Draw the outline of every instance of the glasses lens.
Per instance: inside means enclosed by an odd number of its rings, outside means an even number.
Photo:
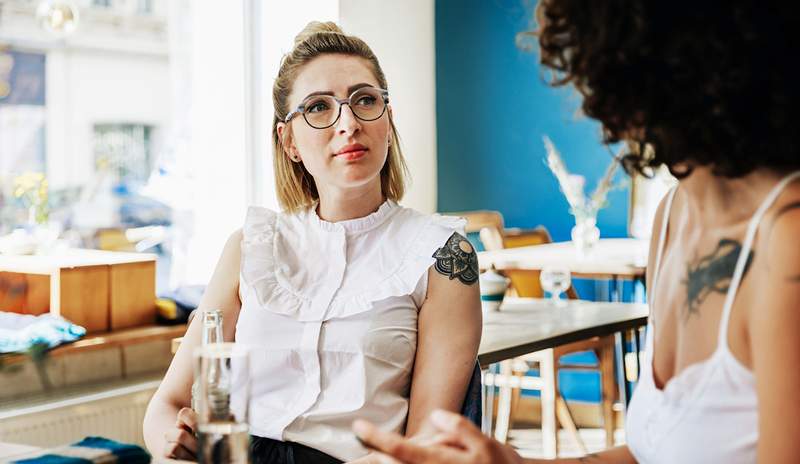
[[[338,104],[334,98],[329,96],[316,96],[310,98],[305,102],[303,115],[310,126],[317,128],[324,128],[332,125],[338,114]]]
[[[368,121],[374,120],[378,118],[383,114],[385,107],[385,103],[382,95],[377,89],[366,87],[356,91],[350,98],[351,106],[352,110],[357,117],[363,120]]]

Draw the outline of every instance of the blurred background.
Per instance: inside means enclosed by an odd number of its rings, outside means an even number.
[[[585,176],[587,186],[595,185],[610,161],[610,151],[601,142],[599,125],[579,115],[579,98],[573,90],[548,88],[532,40],[518,35],[533,28],[533,0],[413,0],[405,2],[379,2],[367,0],[327,0],[288,2],[195,2],[187,0],[0,0],[0,236],[36,220],[77,245],[156,252],[160,255],[158,290],[207,281],[226,236],[241,224],[248,203],[276,208],[269,143],[271,116],[271,86],[281,55],[290,49],[294,35],[310,20],[331,20],[366,40],[375,50],[388,77],[395,116],[414,181],[404,203],[425,212],[490,209],[502,212],[507,227],[546,226],[555,241],[567,240],[574,222],[556,180],[544,164],[543,134],[551,137],[572,172]],[[623,237],[629,235],[629,182],[611,191],[596,221],[603,237]],[[39,173],[46,184],[45,199],[13,193],[25,180],[34,189],[30,173]]]
[[[535,39],[520,33],[534,29],[534,0],[295,0],[290,2],[179,0],[0,0],[0,256],[78,248],[155,254],[157,261],[156,294],[165,295],[207,284],[227,236],[242,225],[248,204],[277,208],[271,153],[272,85],[282,55],[292,48],[294,36],[311,20],[338,22],[345,32],[361,37],[374,49],[388,79],[393,113],[413,180],[402,204],[426,212],[497,211],[501,218],[500,229],[530,229],[542,225],[554,241],[568,241],[576,221],[558,181],[546,164],[545,135],[557,147],[572,177],[588,194],[599,183],[618,148],[604,146],[599,125],[580,114],[580,96],[570,88],[551,88],[538,61]],[[596,223],[601,238],[649,238],[653,210],[670,183],[666,175],[652,180],[630,179],[618,169]],[[121,372],[102,379],[133,377],[132,359],[148,359],[141,372],[156,373],[139,402],[144,405],[171,358],[168,347],[172,332],[163,332],[150,348],[122,355]],[[599,374],[576,371],[560,381],[564,397],[575,402],[599,403]],[[109,368],[98,359],[60,367],[63,384],[87,385],[87,373]],[[572,279],[581,299],[609,300],[611,296],[607,281]],[[640,279],[622,282],[623,300],[642,300],[644,293]],[[24,387],[15,387],[0,395],[11,400],[25,396]],[[597,423],[590,415],[575,418],[579,425]],[[80,372],[80,378],[70,382],[69,372]],[[27,379],[39,383],[34,373]]]

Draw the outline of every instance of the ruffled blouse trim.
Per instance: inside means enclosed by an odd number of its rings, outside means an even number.
[[[454,232],[463,230],[467,220],[458,217],[442,216],[437,214],[428,217],[427,222],[410,242],[409,246],[399,265],[384,278],[366,289],[351,295],[344,295],[334,298],[330,306],[327,318],[343,317],[369,311],[374,303],[388,298],[404,296],[412,294],[415,290],[419,281],[435,261],[433,257],[434,252],[445,244],[448,239]]]
[[[461,218],[435,214],[425,218],[424,224],[409,242],[405,253],[397,266],[376,282],[363,289],[335,296],[326,308],[314,307],[313,298],[292,287],[291,283],[283,273],[277,259],[276,236],[281,231],[282,215],[266,208],[249,207],[243,231],[241,276],[245,284],[253,288],[259,303],[266,310],[295,318],[301,321],[317,321],[353,315],[371,310],[373,303],[389,298],[410,295],[414,292],[420,280],[434,262],[433,253],[444,244],[453,232],[462,231],[467,221]],[[387,201],[375,214],[356,220],[360,226],[376,227],[392,214],[403,209]],[[371,216],[375,218],[367,220]]]
[[[261,306],[275,313],[290,315],[297,314],[300,308],[309,303],[308,298],[292,289],[288,281],[282,274],[275,259],[275,236],[280,218],[279,214],[266,208],[256,207],[250,207],[247,212],[247,216],[243,230],[241,269],[241,277],[248,286],[252,287]]]
[[[365,232],[381,225],[396,212],[400,210],[396,202],[389,200],[385,200],[378,209],[378,210],[364,217],[348,220],[336,222],[332,222],[326,221],[320,218],[316,211],[318,203],[313,204],[305,213],[313,224],[325,231],[334,232],[344,229],[349,234]]]

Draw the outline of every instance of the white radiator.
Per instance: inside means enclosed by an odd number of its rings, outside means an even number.
[[[0,442],[18,443],[44,447],[49,447],[73,443],[89,436],[100,436],[122,442],[143,445],[142,424],[146,406],[161,381],[153,381],[28,408],[19,409],[0,413]]]

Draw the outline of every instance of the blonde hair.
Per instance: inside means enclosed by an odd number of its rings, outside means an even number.
[[[359,38],[347,35],[333,22],[320,23],[315,21],[310,23],[296,36],[293,50],[283,57],[273,88],[274,119],[273,124],[274,168],[277,196],[282,208],[289,213],[307,208],[319,199],[318,191],[311,175],[300,162],[292,162],[287,158],[284,147],[289,145],[289,130],[284,130],[283,140],[278,133],[278,124],[283,122],[289,111],[288,101],[294,82],[302,67],[313,59],[326,54],[339,54],[360,57],[369,62],[380,87],[388,90],[386,79],[377,58],[367,44]],[[388,116],[391,127],[389,149],[387,159],[380,173],[382,193],[388,199],[398,201],[403,197],[405,189],[405,178],[408,172],[400,146],[398,133],[390,114]]]

